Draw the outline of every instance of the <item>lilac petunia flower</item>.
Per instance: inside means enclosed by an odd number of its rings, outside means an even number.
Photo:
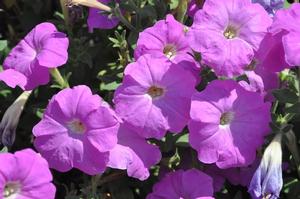
[[[51,183],[52,177],[50,170],[49,170],[47,161],[38,154],[31,149],[26,149],[16,152],[15,154],[7,153],[0,153],[0,198],[9,199],[21,199],[25,198],[36,199],[45,198],[50,199],[54,199],[56,190],[55,186]]]
[[[246,66],[252,61],[254,54],[258,49],[262,40],[267,32],[267,28],[271,25],[272,21],[271,18],[261,5],[257,4],[253,4],[248,0],[226,0],[220,1],[210,0],[206,0],[204,4],[203,9],[198,11],[195,15],[193,24],[187,34],[187,37],[191,46],[195,51],[200,52],[204,63],[212,68],[217,75],[231,77],[242,74]]]
[[[191,111],[191,120],[188,126],[190,131],[189,139],[192,147],[198,151],[198,156],[199,160],[205,163],[215,163],[218,167],[223,169],[227,168],[247,166],[255,160],[256,149],[263,144],[264,137],[269,132],[270,112],[270,103],[264,103],[263,97],[259,93],[251,92],[246,90],[236,82],[232,80],[220,81],[222,80],[215,80],[209,84],[205,90],[192,96]]]
[[[153,137],[158,139],[163,137],[167,130],[178,133],[182,130],[189,120],[190,98],[195,91],[196,80],[191,73],[183,69],[180,64],[175,64],[170,62],[164,57],[159,58],[149,55],[144,55],[137,60],[137,62],[128,65],[125,69],[123,83],[115,92],[114,100],[117,112],[119,116],[132,126],[136,127],[138,132],[144,137],[149,138]]]
[[[252,0],[253,3],[257,3],[261,4],[270,15],[274,15],[276,11],[283,8],[284,6],[284,0]]]
[[[94,8],[90,7],[92,8],[89,8],[89,15],[87,20],[88,28],[89,26],[89,31],[92,32],[94,28],[105,29],[111,29],[117,26],[119,22],[118,18],[115,16],[110,15],[112,14],[105,13],[105,11]],[[97,0],[102,3],[107,4],[111,2],[111,0]]]
[[[278,134],[266,149],[260,164],[258,168],[255,172],[250,183],[249,190],[248,190],[251,195],[253,199],[258,199],[262,198],[275,199],[279,198],[279,195],[283,185],[282,172],[282,158],[281,139],[282,135]]]
[[[300,29],[299,31],[300,23],[300,3],[293,3],[289,9],[285,9],[277,11],[274,17],[274,21],[270,29],[273,41],[278,44],[271,49],[282,59],[288,64],[282,65],[277,67],[278,71],[282,70],[285,68],[289,68],[300,65]],[[269,59],[272,59],[270,54]]]
[[[104,171],[109,160],[109,151],[115,147],[117,143],[117,133],[119,126],[119,121],[112,110],[107,103],[103,101],[98,95],[93,95],[88,87],[83,86],[77,86],[72,89],[68,88],[61,91],[53,97],[49,103],[42,119],[33,129],[33,133],[36,138],[33,144],[41,154],[49,163],[50,167],[62,172],[65,172],[74,167],[79,169],[84,172],[91,175],[98,174]]]
[[[159,162],[161,155],[160,151],[158,147],[148,143],[146,139],[137,134],[134,130],[129,128],[126,124],[121,124],[118,134],[118,144],[115,148],[110,151],[110,160],[108,164],[109,167],[120,169],[126,169],[129,176],[137,178],[140,180],[146,180],[149,176],[149,168]]]
[[[14,88],[18,85],[24,90],[31,90],[40,85],[48,84],[49,80],[49,68],[54,68],[62,65],[66,63],[68,57],[68,53],[67,51],[69,42],[65,34],[57,31],[56,27],[50,23],[41,23],[34,28],[29,34],[14,47],[5,60],[3,66],[4,71],[0,73],[0,80],[4,81],[7,85]]]
[[[154,185],[152,193],[148,195],[146,199],[173,199],[177,198],[182,199],[182,198],[197,199],[214,199],[213,194],[212,180],[209,176],[202,172],[196,169],[191,169],[186,171],[180,170],[175,171],[167,174],[161,181]]]
[[[200,66],[199,65],[192,56],[193,52],[189,45],[185,35],[185,29],[184,25],[174,19],[174,17],[170,14],[168,14],[165,20],[161,20],[156,23],[153,27],[148,28],[139,34],[139,38],[137,42],[137,46],[134,52],[134,55],[136,60],[141,56],[145,54],[150,54],[160,56],[164,56],[168,58],[171,62],[176,63],[185,62],[182,65],[184,68],[190,71],[198,78]]]

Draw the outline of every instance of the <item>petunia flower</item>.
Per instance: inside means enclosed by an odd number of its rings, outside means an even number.
[[[135,127],[140,135],[147,138],[162,138],[168,130],[177,133],[181,132],[184,127],[187,123],[189,119],[190,99],[195,90],[196,81],[193,75],[189,72],[183,69],[181,65],[169,62],[167,58],[162,57],[160,58],[149,55],[144,55],[137,60],[137,62],[129,64],[125,69],[123,82],[119,88],[118,87],[115,93],[114,100],[117,114],[130,125]]]
[[[77,168],[90,175],[98,174],[104,171],[109,160],[109,151],[115,147],[117,143],[117,134],[119,126],[119,121],[110,107],[97,95],[93,95],[91,91],[87,86],[82,85],[72,88],[68,88],[61,91],[53,97],[49,103],[42,119],[33,129],[33,133],[35,137],[34,146],[49,163],[50,167],[62,172],[66,172],[73,168]]]
[[[1,198],[6,199],[19,199],[23,198],[38,199],[45,198],[50,199],[54,199],[56,190],[55,186],[51,183],[52,177],[50,170],[49,170],[47,161],[38,154],[31,149],[24,149],[13,154],[9,153],[0,153],[0,192]]]
[[[16,135],[16,129],[19,122],[20,117],[23,111],[25,105],[31,93],[31,91],[24,91],[14,102],[5,112],[3,117],[0,123],[0,143],[1,143],[5,146],[11,146],[14,142]]]
[[[264,99],[259,93],[247,91],[235,81],[231,80],[215,80],[208,85],[202,92],[194,94],[192,98],[190,117],[191,115],[191,120],[188,126],[190,132],[189,137],[189,141],[192,147],[198,151],[198,159],[202,162],[209,164],[214,163],[220,168],[224,169],[234,167],[241,167],[249,165],[255,160],[256,154],[256,149],[262,145],[265,135],[269,133],[270,111],[270,103],[264,103]]]
[[[277,45],[273,46],[272,51],[276,53],[280,58],[286,62],[286,64],[282,64],[277,66],[277,71],[281,71],[285,68],[289,68],[300,65],[300,32],[299,28],[300,24],[300,3],[293,3],[289,9],[283,9],[277,11],[274,17],[274,22],[270,28],[270,32],[273,40]],[[270,54],[269,59],[275,56]]]
[[[173,172],[168,173],[161,181],[154,185],[152,193],[148,195],[146,199],[173,199],[177,198],[181,199],[185,198],[192,199],[213,199],[213,193],[212,178],[200,171],[196,169],[191,169],[186,171],[180,170]]]
[[[119,22],[119,19],[115,16],[111,15],[113,14],[106,13],[104,13],[108,11],[98,9],[93,7],[89,8],[89,13],[88,17],[87,22],[89,29],[90,33],[91,31],[92,33],[94,28],[105,29],[111,29],[117,26]],[[99,0],[97,1],[106,4],[110,3],[112,1],[110,0]]]
[[[258,199],[263,198],[274,199],[278,198],[283,185],[282,172],[282,153],[281,142],[282,136],[281,134],[277,134],[265,151],[262,159],[260,164],[258,168],[255,172],[250,183],[248,191],[252,196],[253,199]]]
[[[258,49],[262,40],[267,33],[267,28],[271,25],[272,21],[271,18],[261,5],[257,4],[252,4],[250,0],[226,0],[220,1],[210,0],[206,0],[202,9],[195,14],[193,26],[188,31],[187,36],[189,43],[193,50],[201,53],[202,61],[207,65],[211,67],[218,76],[224,76],[231,77],[243,74],[244,68],[251,63],[255,53]]]
[[[272,16],[276,13],[276,11],[283,8],[284,6],[284,0],[252,0],[253,3],[258,3],[262,5],[268,13]]]
[[[41,23],[34,28],[30,33],[14,47],[4,61],[3,66],[4,71],[0,72],[0,80],[4,81],[10,87],[14,88],[18,85],[24,90],[31,90],[37,87],[37,86],[47,84],[49,81],[49,69],[58,67],[66,63],[68,57],[68,53],[67,51],[69,42],[65,34],[57,31],[56,27],[50,23]]]
[[[134,55],[136,60],[141,56],[145,54],[150,54],[159,56],[163,56],[167,58],[172,62],[178,64],[176,63],[184,62],[182,65],[184,68],[190,71],[194,74],[196,78],[199,78],[199,72],[200,68],[199,63],[196,62],[193,56],[193,52],[186,38],[185,32],[186,27],[182,24],[174,19],[174,17],[170,14],[168,14],[165,20],[161,20],[157,22],[154,26],[148,28],[139,34],[139,37],[137,42],[137,46],[134,52]]]
[[[149,171],[150,167],[154,165],[159,162],[161,158],[161,154],[159,149],[160,148],[156,146],[148,143],[146,139],[142,137],[137,133],[136,133],[134,129],[130,129],[125,123],[120,126],[118,134],[118,143],[115,148],[110,151],[110,160],[108,166],[113,168],[127,170],[128,175],[132,177],[137,178],[140,180],[146,180],[150,175]]]

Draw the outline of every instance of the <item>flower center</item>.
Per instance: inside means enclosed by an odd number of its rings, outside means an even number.
[[[270,194],[264,194],[263,198],[261,199],[270,199],[272,195]]]
[[[164,89],[156,86],[152,86],[148,89],[147,93],[153,98],[156,98],[162,96],[164,93]]]
[[[227,125],[231,123],[234,118],[234,113],[232,112],[226,112],[222,114],[220,120],[220,125]]]
[[[175,58],[174,57],[176,54],[176,47],[172,44],[168,44],[164,47],[163,52],[169,59]]]
[[[76,119],[68,123],[68,125],[67,125],[71,131],[77,134],[82,134],[86,131],[86,127],[85,126],[80,120]]]
[[[11,182],[13,183],[8,183],[4,186],[4,190],[3,195],[4,199],[15,199],[17,198],[19,191],[20,193],[21,188],[20,184],[15,182]]]
[[[236,28],[232,26],[228,26],[224,32],[223,35],[226,36],[224,37],[228,39],[232,39],[236,37],[237,37],[237,35],[238,33]]]

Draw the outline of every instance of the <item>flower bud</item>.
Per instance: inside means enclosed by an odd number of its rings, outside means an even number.
[[[0,124],[0,142],[1,144],[1,141],[4,146],[11,146],[14,142],[16,133],[16,129],[19,121],[20,116],[29,97],[31,93],[31,91],[26,91],[22,93],[6,111],[4,115]]]
[[[248,191],[252,196],[253,199],[274,199],[278,198],[283,185],[282,172],[282,150],[281,146],[282,134],[277,134],[275,137],[266,149],[263,155],[263,157],[259,166],[255,172],[250,183]]]

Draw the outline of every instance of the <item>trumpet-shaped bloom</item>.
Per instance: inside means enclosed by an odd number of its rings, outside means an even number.
[[[114,148],[117,143],[117,134],[119,126],[119,121],[110,107],[97,95],[93,95],[88,87],[83,85],[65,89],[54,96],[49,103],[42,119],[33,129],[33,133],[35,137],[34,146],[49,163],[50,167],[62,172],[65,172],[74,167],[79,169],[88,174],[93,175],[98,174],[104,171],[109,160],[109,151]]]
[[[97,28],[102,29],[111,29],[117,26],[119,22],[118,18],[116,16],[112,16],[112,14],[106,13],[105,12],[105,11],[94,8],[90,7],[92,8],[89,8],[89,13],[88,17],[87,22],[89,29],[90,32],[93,32],[93,29]],[[102,3],[107,4],[111,2],[111,0],[97,0]]]
[[[156,138],[160,138],[164,136],[167,130],[174,132],[180,132],[188,122],[189,118],[190,100],[192,95],[195,91],[195,85],[196,81],[193,75],[189,72],[183,69],[180,64],[176,64],[169,62],[169,60],[165,58],[159,58],[149,55],[144,55],[137,60],[137,62],[128,65],[125,70],[122,85],[116,90],[114,99],[116,111],[121,118],[125,120],[128,124],[137,128],[137,132],[141,135],[147,138],[153,137]]]
[[[212,181],[211,177],[200,171],[196,169],[191,169],[186,171],[180,170],[166,174],[166,175],[161,181],[154,185],[152,193],[147,196],[147,199],[162,199],[160,198],[169,199],[181,198],[198,199],[213,199],[213,190]]]
[[[300,32],[299,28],[300,24],[300,3],[295,3],[288,9],[280,10],[276,12],[272,26],[270,27],[270,31],[273,37],[278,37],[273,39],[280,43],[274,47],[273,51],[277,52],[281,58],[285,60],[288,65],[284,68],[296,66],[300,65]],[[282,69],[282,67],[278,69]],[[283,46],[283,51],[282,49]]]
[[[197,78],[199,75],[199,70],[200,66],[194,59],[192,55],[193,53],[186,38],[184,25],[174,19],[174,18],[171,14],[167,15],[165,20],[161,20],[157,22],[154,26],[146,29],[139,34],[139,38],[137,42],[137,47],[134,53],[136,59],[145,54],[150,54],[160,56],[164,56],[174,63],[185,62],[182,65],[184,68],[192,72]]]
[[[24,149],[26,150],[19,151],[14,154],[8,153],[0,153],[0,198],[9,199],[21,199],[25,198],[36,199],[45,198],[50,199],[54,199],[56,190],[55,186],[51,183],[52,177],[50,170],[49,170],[47,161],[38,154],[31,149]]]
[[[161,154],[159,148],[156,146],[148,143],[146,139],[142,137],[132,129],[131,129],[125,124],[121,124],[118,134],[118,143],[116,147],[110,151],[110,160],[108,164],[109,167],[120,169],[126,169],[129,176],[137,178],[140,180],[144,180],[148,178],[150,174],[149,173],[149,168],[159,162],[161,158]]]
[[[4,81],[7,85],[14,88],[18,85],[24,90],[31,90],[40,85],[48,84],[49,80],[49,68],[54,68],[62,65],[66,63],[68,56],[68,39],[64,33],[58,32],[56,28],[53,24],[49,23],[41,23],[34,28],[29,34],[14,47],[4,61],[3,66],[4,71],[0,73],[0,80]]]
[[[248,91],[233,80],[215,80],[209,84],[205,90],[192,96],[191,110],[190,114],[191,120],[189,124],[190,136],[189,140],[192,147],[198,151],[198,156],[199,160],[205,163],[215,163],[218,167],[223,169],[227,168],[247,166],[253,162],[256,156],[256,149],[262,145],[265,136],[269,132],[270,112],[270,103],[264,103],[263,97],[258,93]]]
[[[255,172],[250,183],[249,190],[248,190],[254,199],[259,199],[263,197],[273,199],[279,198],[280,191],[283,185],[282,172],[282,158],[281,139],[282,135],[278,134],[266,149],[260,164],[258,168]]]
[[[262,40],[267,32],[267,28],[271,25],[272,21],[271,18],[261,5],[257,4],[252,4],[250,0],[226,0],[220,1],[210,0],[206,0],[204,4],[203,9],[198,11],[195,15],[193,25],[187,34],[189,42],[193,50],[201,53],[203,62],[212,68],[217,75],[230,77],[242,74],[246,66],[252,61],[254,54],[258,49]]]

